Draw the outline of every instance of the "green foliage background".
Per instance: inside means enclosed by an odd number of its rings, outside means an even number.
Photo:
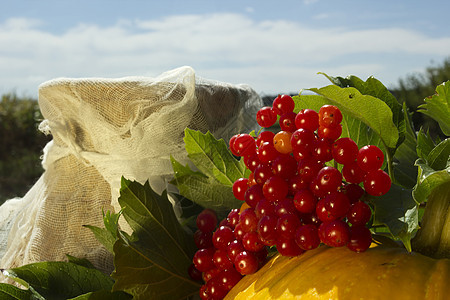
[[[51,137],[43,134],[37,128],[42,119],[37,100],[29,97],[20,97],[13,93],[1,95],[0,108],[0,204],[10,198],[24,195],[41,175],[43,171],[40,158],[43,154],[42,150]],[[423,126],[425,132],[429,131],[432,137],[442,136],[442,132],[436,122],[424,114],[416,113],[418,106],[424,103],[424,98],[433,94],[437,85],[450,79],[450,57],[439,64],[433,64],[421,73],[409,74],[399,80],[397,86],[390,88],[391,93],[397,98],[400,103],[405,103],[412,114],[412,118],[418,130]],[[265,103],[271,103],[276,95],[266,95],[262,97]]]

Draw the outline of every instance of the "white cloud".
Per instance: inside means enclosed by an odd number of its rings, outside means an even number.
[[[153,20],[121,20],[113,26],[103,27],[87,24],[80,24],[61,34],[53,34],[40,29],[40,20],[10,19],[0,25],[0,87],[0,94],[15,89],[35,94],[39,83],[57,77],[89,77],[93,76],[116,77],[131,75],[155,76],[164,71],[184,65],[191,65],[200,76],[235,83],[248,83],[259,92],[273,93],[296,90],[325,82],[322,77],[315,75],[319,70],[335,75],[360,74],[365,77],[365,69],[372,74],[376,72],[389,80],[402,73],[392,75],[392,66],[371,57],[383,55],[394,57],[416,56],[439,57],[447,55],[450,48],[450,37],[434,38],[425,36],[417,32],[396,28],[386,28],[367,30],[352,30],[343,28],[325,29],[307,27],[300,23],[292,21],[253,21],[246,16],[237,14],[211,14],[207,15],[182,15]],[[359,55],[359,61],[354,58]]]

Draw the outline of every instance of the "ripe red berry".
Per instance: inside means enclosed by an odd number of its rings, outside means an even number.
[[[322,138],[325,138],[330,140],[333,141],[337,140],[341,135],[342,133],[342,127],[339,123],[338,125],[331,127],[327,127],[320,125],[317,131],[317,135]]]
[[[360,201],[356,201],[358,202],[353,203],[347,213],[347,218],[348,222],[354,226],[357,225],[365,225],[370,220],[372,213],[370,208],[368,204],[364,202]]]
[[[226,248],[230,242],[232,242],[235,238],[233,231],[230,227],[226,226],[220,226],[213,234],[213,239],[212,237],[214,247],[217,249],[226,249]]]
[[[348,183],[358,184],[362,182],[364,180],[365,172],[360,168],[358,162],[354,161],[344,165],[342,169],[342,174],[345,179]]]
[[[212,232],[216,228],[218,220],[217,216],[214,210],[206,208],[200,213],[199,214],[196,219],[196,224],[198,229],[204,232]]]
[[[353,251],[358,252],[363,252],[367,250],[370,246],[372,241],[372,235],[370,231],[367,227],[360,225],[356,226],[354,226],[350,227],[350,234],[349,241],[347,245],[348,248]]]
[[[350,239],[350,229],[347,223],[339,219],[329,222],[327,222],[324,229],[324,238],[323,242],[327,245],[331,247],[341,247],[347,245]]]
[[[347,164],[356,161],[357,156],[359,151],[358,146],[352,139],[348,137],[344,137],[337,140],[333,143],[332,150],[333,159],[338,163],[343,164]]]
[[[289,188],[288,184],[283,178],[276,176],[271,176],[268,180],[267,179],[263,185],[263,193],[264,197],[270,201],[276,201],[284,199],[288,194],[289,190]]]
[[[235,261],[234,262],[235,268],[240,274],[245,275],[251,274],[257,272],[259,263],[257,258],[252,252],[248,251],[242,251],[235,257]]]
[[[197,269],[202,272],[205,272],[215,267],[213,260],[213,256],[215,252],[216,251],[212,248],[209,248],[205,249],[200,249],[195,253],[193,258],[193,262],[196,268]]]
[[[317,174],[316,178],[316,182],[321,190],[325,192],[331,192],[335,191],[341,186],[342,182],[342,175],[339,171],[339,170],[333,167],[326,166],[321,169]]]
[[[232,189],[234,197],[239,200],[244,201],[245,199],[245,192],[247,191],[248,187],[248,179],[246,178],[238,178],[233,184]]]
[[[277,114],[273,108],[267,106],[260,109],[259,109],[256,115],[256,120],[258,124],[262,127],[267,128],[273,126],[277,120]]]
[[[234,149],[238,156],[246,156],[251,154],[255,152],[256,150],[256,144],[255,140],[251,135],[247,134],[239,134],[234,141],[233,146]]]
[[[367,145],[358,150],[357,162],[359,166],[363,171],[368,172],[372,170],[380,169],[381,168],[384,161],[384,155],[381,149],[376,146],[372,145]]]
[[[294,132],[296,130],[295,121],[296,114],[295,113],[291,111],[283,114],[280,116],[279,123],[281,130],[290,132]]]
[[[317,112],[311,109],[302,109],[297,115],[295,119],[295,124],[298,129],[301,128],[307,129],[313,132],[317,130],[319,125],[319,116]]]
[[[315,211],[317,200],[313,193],[308,189],[304,189],[298,190],[294,196],[293,201],[294,204],[296,209],[301,213],[311,213]]]
[[[363,182],[365,191],[369,194],[373,196],[382,196],[388,192],[391,186],[391,180],[388,174],[379,168],[378,170],[374,170],[367,173],[365,177]]]
[[[320,243],[319,233],[318,232],[318,228],[315,226],[311,224],[305,224],[307,225],[303,225],[298,228],[295,234],[295,241],[299,247],[303,249],[304,250],[310,250],[314,249],[318,247]]]
[[[319,125],[326,127],[331,127],[336,126],[341,123],[342,119],[342,114],[338,107],[337,107],[333,105],[325,105],[320,108],[318,113],[319,121]]]
[[[272,104],[273,110],[280,116],[286,113],[291,112],[294,110],[295,104],[291,96],[287,95],[278,95],[274,100]]]

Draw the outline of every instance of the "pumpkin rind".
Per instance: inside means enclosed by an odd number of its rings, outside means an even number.
[[[225,299],[378,299],[382,300],[389,299],[448,299],[450,292],[450,259],[433,259],[417,253],[408,253],[403,248],[390,245],[375,245],[363,253],[355,253],[345,247],[337,248],[331,248],[324,246],[308,251],[297,257],[285,257],[277,255],[273,258],[255,274],[245,276],[228,294]]]

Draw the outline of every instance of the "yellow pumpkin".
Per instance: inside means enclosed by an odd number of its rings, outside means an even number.
[[[365,252],[356,254],[345,247],[333,248],[322,246],[296,257],[284,257],[278,254],[273,258],[255,274],[245,276],[228,294],[226,299],[372,299],[388,300],[393,299],[415,299],[419,300],[428,299],[450,299],[450,259],[435,259],[416,253],[409,253],[401,247],[386,244],[374,244]]]

